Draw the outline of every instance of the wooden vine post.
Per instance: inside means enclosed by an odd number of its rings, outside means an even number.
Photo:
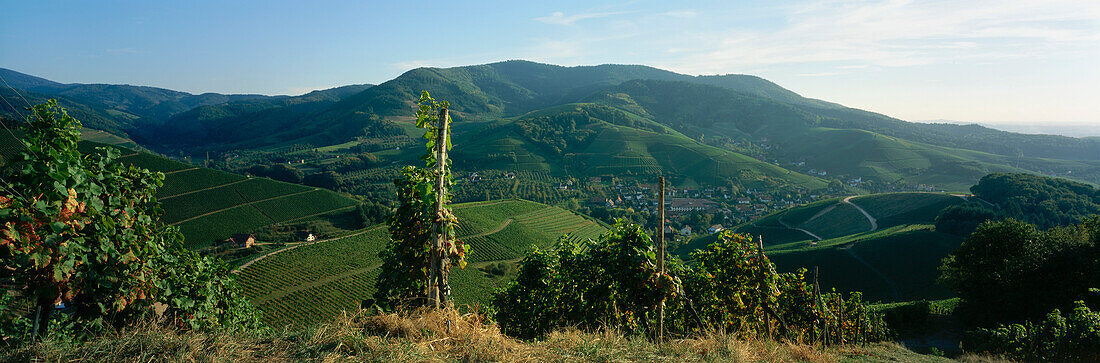
[[[760,291],[760,300],[765,309],[764,318],[765,328],[767,332],[769,339],[772,338],[771,320],[768,312],[770,309],[768,306],[768,287],[765,286],[767,270],[764,259],[762,235],[758,235],[756,241],[758,255],[757,257],[760,268],[760,279],[761,283],[759,293]]]
[[[766,329],[770,339],[772,336],[772,325],[771,318],[775,318],[779,325],[783,334],[789,334],[790,330],[784,319],[778,313],[768,302],[768,295],[772,293],[769,289],[773,287],[766,284],[767,276],[775,276],[776,273],[770,264],[765,261],[766,257],[763,250],[763,240],[762,235],[758,235],[756,241],[758,263],[760,268],[760,278],[761,283],[759,288],[761,303],[765,312],[764,316]]]
[[[658,270],[660,274],[658,281],[658,290],[661,291],[662,297],[658,306],[658,344],[663,344],[664,320],[664,315],[665,303],[663,287],[660,282],[664,281],[665,271],[665,255],[666,247],[664,235],[665,233],[665,180],[663,176],[659,177],[658,190],[658,231],[657,235],[658,241],[658,251],[657,258]]]
[[[432,229],[433,239],[430,255],[430,271],[428,285],[428,297],[433,305],[437,309],[449,299],[450,291],[447,268],[450,262],[444,247],[446,236],[445,224],[448,218],[445,214],[445,209],[447,148],[449,125],[449,113],[447,108],[440,108],[438,116],[439,125],[436,130],[435,151],[436,156],[435,207],[435,216]]]

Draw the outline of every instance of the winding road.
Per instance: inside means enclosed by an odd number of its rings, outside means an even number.
[[[849,201],[856,196],[850,196],[843,199],[843,202],[850,205],[854,207],[859,211],[867,218],[871,225],[870,231],[875,231],[878,229],[877,220],[873,217],[865,210],[861,207]]]
[[[307,242],[299,243],[289,247],[271,252],[260,256],[243,264],[231,272],[236,273],[265,258],[300,247],[349,237],[357,236],[384,226],[382,225],[375,225],[377,226],[367,228],[351,234],[327,239],[312,241],[314,242]]]

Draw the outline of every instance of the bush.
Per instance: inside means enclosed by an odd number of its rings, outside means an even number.
[[[941,268],[942,278],[960,297],[959,314],[966,322],[975,326],[988,326],[998,323],[1009,323],[1042,318],[1045,313],[1056,308],[1072,308],[1073,302],[1086,296],[1089,288],[1100,279],[1100,248],[1097,244],[1100,236],[1100,217],[1092,217],[1083,224],[1040,231],[1033,225],[1011,219],[981,224],[944,263]]]
[[[176,227],[166,227],[160,220],[162,212],[155,198],[157,188],[163,184],[164,174],[117,163],[118,149],[102,148],[90,155],[82,155],[77,146],[81,125],[53,101],[36,106],[26,125],[25,151],[13,167],[4,169],[7,188],[0,192],[0,284],[18,288],[30,306],[22,309],[10,303],[6,289],[0,292],[6,296],[0,311],[4,324],[11,324],[16,328],[0,330],[4,343],[14,343],[35,335],[18,331],[25,321],[18,316],[25,314],[39,315],[39,337],[62,328],[68,337],[79,340],[131,323],[152,312],[153,303],[162,302],[179,312],[179,320],[190,324],[198,320],[237,323],[236,314],[249,314],[250,306],[222,300],[231,297],[223,292],[233,289],[232,280],[226,280],[228,272],[207,268],[212,263],[180,248],[182,236]],[[229,304],[233,309],[211,311],[179,298],[181,290],[200,283],[208,290],[193,292],[193,301],[202,301],[206,304]],[[196,271],[184,278],[170,278],[187,269]],[[66,307],[58,317],[55,306]]]
[[[656,267],[656,250],[651,239],[639,226],[620,222],[595,241],[559,241],[555,251],[536,250],[521,261],[516,280],[494,296],[495,317],[505,333],[527,338],[539,337],[556,328],[575,327],[586,329],[613,328],[628,334],[652,332],[657,324],[656,307],[663,301],[666,305],[664,326],[669,334],[684,336],[719,331],[761,334],[768,332],[765,315],[772,314],[773,327],[786,326],[780,333],[792,338],[803,337],[824,338],[830,343],[885,340],[887,331],[880,315],[872,312],[865,306],[859,293],[853,293],[845,299],[839,294],[826,294],[816,299],[802,272],[795,274],[777,274],[768,259],[760,260],[748,237],[727,231],[713,245],[692,254],[698,265],[686,266],[676,260],[666,260],[666,274],[661,274]],[[827,328],[829,336],[822,335]]]
[[[980,352],[1006,355],[1026,361],[1100,361],[1100,312],[1091,311],[1082,301],[1078,301],[1073,311],[1068,317],[1064,317],[1056,308],[1037,324],[1026,322],[1022,324],[1001,325],[993,329],[980,329],[969,333],[962,344],[964,349]]]

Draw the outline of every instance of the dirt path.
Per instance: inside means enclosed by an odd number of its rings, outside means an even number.
[[[183,172],[199,169],[198,167],[191,167],[193,168],[189,168],[172,171],[162,173],[168,175]]]
[[[177,225],[189,221],[217,213],[227,210],[239,207],[272,200],[283,198],[306,193],[311,192],[318,189],[313,189],[311,190],[304,191],[268,198],[264,199],[246,203],[235,205],[231,207],[220,209],[182,220],[171,223],[169,225]]]
[[[822,238],[815,234],[805,229],[791,226],[787,222],[783,221],[781,217],[776,219],[783,225],[788,228],[800,231],[810,236],[818,241],[824,240]]]
[[[240,183],[251,180],[252,179],[245,179],[210,187],[186,192],[173,195],[165,197],[158,197],[158,200],[161,201],[168,199],[200,192],[232,185]],[[192,168],[188,170],[193,170]]]
[[[877,231],[878,227],[876,219],[869,214],[869,213],[859,206],[849,201],[856,196],[850,196],[843,199],[843,202],[848,204],[854,207],[858,210],[867,218],[871,225],[871,231]]]
[[[302,242],[286,248],[274,251],[260,256],[243,264],[233,271],[236,273],[248,267],[252,264],[270,256],[274,255],[303,246],[306,246],[318,243],[326,242],[338,239],[346,238],[360,235],[384,226],[382,225],[377,225],[375,226],[366,228],[357,232],[351,234],[328,239],[318,240],[311,242]]]
[[[810,222],[830,212],[836,208],[836,205],[832,205],[820,211],[802,223],[803,224],[809,223]]]
[[[493,234],[498,232],[502,230],[508,226],[513,220],[511,217],[497,227],[491,230],[476,234],[467,236],[462,236],[458,238],[472,238],[485,236]]]

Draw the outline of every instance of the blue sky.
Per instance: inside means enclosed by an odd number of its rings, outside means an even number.
[[[740,2],[736,1],[628,1],[597,4],[591,1],[368,2],[364,1],[46,1],[0,0],[0,66],[62,82],[124,83],[155,86],[194,92],[295,94],[352,83],[381,83],[417,66],[453,66],[522,59],[565,65],[590,65],[608,63],[644,64],[688,74],[746,73],[761,76],[799,93],[909,120],[945,119],[984,122],[1073,123],[1100,124],[1100,1],[843,1]]]

